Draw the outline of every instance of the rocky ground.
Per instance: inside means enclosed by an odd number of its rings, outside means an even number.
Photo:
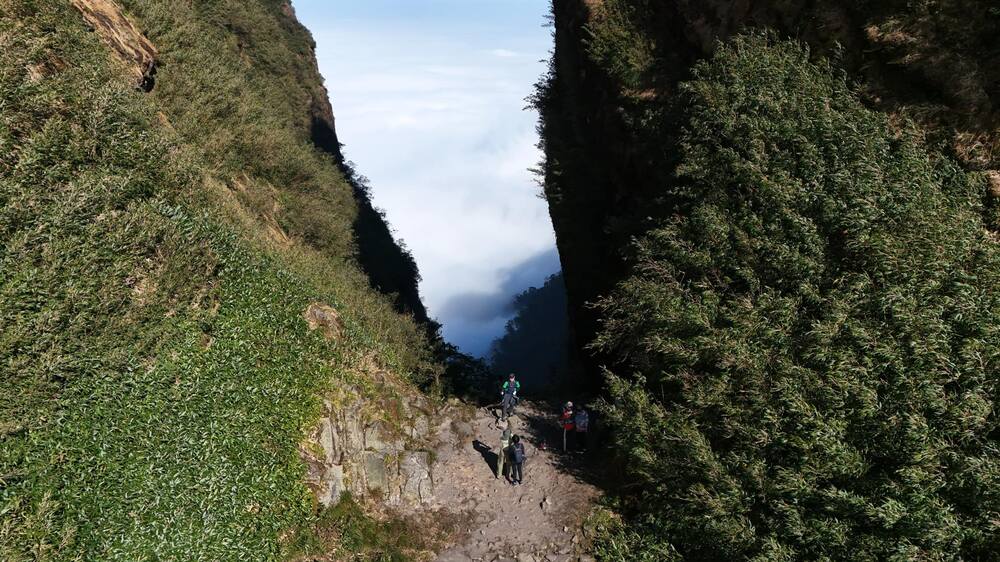
[[[502,427],[490,409],[478,409],[473,420],[458,433],[462,436],[455,449],[439,456],[435,472],[435,508],[466,511],[471,514],[464,533],[456,543],[440,553],[438,560],[442,562],[474,561],[573,562],[594,560],[589,554],[581,525],[599,492],[593,483],[592,458],[587,455],[561,452],[561,431],[554,421],[555,415],[539,404],[523,403],[511,420],[513,433],[523,436],[528,457],[524,469],[524,484],[512,487],[504,478],[495,479],[494,470]]]

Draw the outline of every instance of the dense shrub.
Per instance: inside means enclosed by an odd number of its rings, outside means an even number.
[[[1000,261],[994,238],[982,225],[981,180],[921,144],[917,134],[864,107],[837,73],[797,44],[755,35],[736,38],[694,69],[693,79],[683,84],[679,110],[685,116],[676,179],[663,185],[652,227],[634,242],[630,274],[600,305],[604,326],[594,346],[621,361],[608,378],[611,393],[604,410],[629,473],[639,484],[628,524],[602,542],[603,552],[637,560],[654,548],[691,560],[898,560],[993,559],[1000,550],[996,518],[1000,505],[1000,445],[998,441]]]

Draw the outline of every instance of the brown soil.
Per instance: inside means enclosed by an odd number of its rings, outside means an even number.
[[[555,422],[555,416],[545,412],[538,404],[522,403],[512,420],[512,429],[526,444],[527,460],[524,465],[524,484],[512,486],[502,477],[497,479],[493,472],[502,428],[490,409],[479,409],[471,423],[473,435],[458,445],[455,451],[440,459],[435,469],[436,508],[466,511],[471,513],[464,533],[457,542],[439,554],[439,562],[477,561],[564,562],[590,560],[581,526],[599,492],[593,482],[592,459],[585,454],[562,453],[562,434]],[[540,445],[544,439],[549,446],[544,451]]]

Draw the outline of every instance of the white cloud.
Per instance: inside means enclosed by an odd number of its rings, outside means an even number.
[[[432,316],[441,315],[445,336],[474,352],[484,351],[488,340],[502,332],[504,319],[493,319],[480,325],[448,312],[444,304],[457,295],[519,291],[527,287],[511,287],[509,269],[555,248],[547,208],[528,169],[539,162],[535,113],[522,110],[535,82],[545,69],[542,62],[550,46],[549,31],[538,27],[530,36],[494,25],[477,30],[482,23],[472,7],[467,14],[452,12],[449,17],[470,19],[430,28],[357,20],[346,24],[303,21],[313,29],[321,70],[326,78],[336,117],[339,138],[346,144],[345,153],[372,182],[374,203],[386,210],[389,221],[414,254],[423,278],[421,290]],[[520,4],[519,9],[534,9],[541,23],[545,2]],[[490,48],[499,40],[510,43],[511,49]]]

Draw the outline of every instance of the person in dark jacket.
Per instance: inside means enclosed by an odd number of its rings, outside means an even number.
[[[512,439],[512,443],[510,447],[511,473],[511,484],[518,485],[523,483],[523,464],[526,459],[525,449],[523,444],[519,435],[514,435]]]
[[[572,439],[575,427],[574,420],[574,411],[572,402],[566,402],[559,417],[559,423],[563,430],[563,453],[572,448],[572,443],[567,440]]]
[[[574,417],[574,447],[577,452],[586,452],[588,445],[589,419],[589,414],[585,408],[581,407],[576,410]]]
[[[520,388],[520,383],[516,379],[515,375],[512,372],[502,386],[501,395],[502,420],[507,420],[513,412],[514,407],[518,401],[517,393]]]

